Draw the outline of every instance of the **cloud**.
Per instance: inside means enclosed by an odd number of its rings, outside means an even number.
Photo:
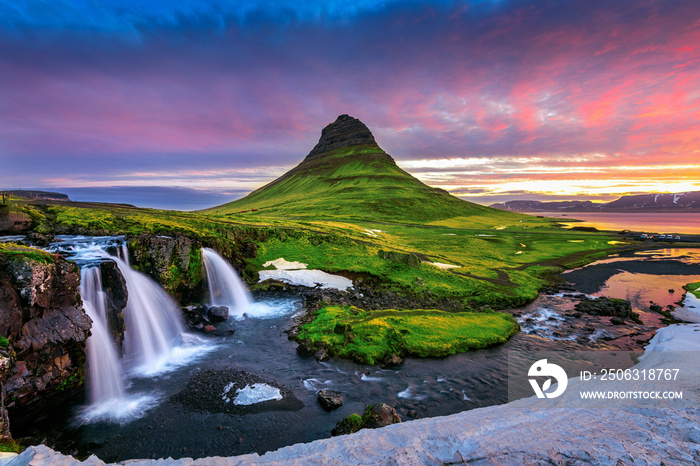
[[[537,181],[558,180],[564,185],[585,176],[593,183],[571,185],[572,195],[638,165],[624,174],[640,187],[666,180],[669,190],[679,190],[687,178],[698,173],[700,90],[700,32],[696,1],[557,1],[409,2],[156,2],[85,3],[62,0],[53,2],[0,2],[0,156],[3,164],[0,185],[34,182],[36,186],[53,185],[56,178],[78,183],[174,183],[180,186],[253,184],[230,175],[229,170],[250,168],[259,171],[261,184],[300,161],[318,139],[321,128],[343,112],[358,117],[372,129],[378,142],[409,171],[441,187],[467,188],[488,179],[492,190],[517,178],[539,187]],[[215,173],[210,176],[186,175],[200,170]]]

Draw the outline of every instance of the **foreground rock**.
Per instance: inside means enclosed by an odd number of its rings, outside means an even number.
[[[629,319],[638,324],[642,323],[638,314],[632,311],[630,302],[625,300],[612,298],[602,297],[594,300],[582,295],[581,301],[575,307],[575,311],[591,315],[606,316],[610,316],[614,318],[613,324],[620,324],[624,323],[624,319]]]
[[[319,403],[325,410],[330,411],[334,410],[340,407],[344,404],[344,398],[341,392],[330,390],[320,390],[318,394],[318,399]]]
[[[674,389],[688,394],[687,399],[674,401],[674,406],[630,406],[620,404],[618,408],[590,409],[566,396],[582,382],[578,379],[570,379],[566,394],[554,400],[522,399],[509,404],[478,409],[444,417],[422,419],[393,425],[378,430],[363,430],[355,434],[286,447],[263,455],[252,454],[226,458],[179,459],[130,461],[129,465],[228,466],[248,464],[292,465],[365,464],[477,464],[697,464],[700,459],[700,446],[697,427],[700,423],[700,410],[697,403],[697,382],[700,378],[700,358],[688,358],[688,351],[700,351],[700,325],[675,325],[659,330],[647,348],[644,359],[636,368],[679,369],[685,374]],[[13,466],[63,464],[104,465],[97,458],[91,457],[83,463],[55,452],[44,446],[30,448],[9,464]],[[624,383],[604,381],[590,386],[614,390],[624,387]],[[644,388],[655,391],[656,385],[650,382]],[[542,402],[552,402],[547,409],[542,407]]]
[[[367,406],[364,411],[361,417],[355,414],[343,419],[337,423],[335,427],[332,431],[333,436],[345,435],[355,433],[362,429],[375,429],[388,426],[392,424],[401,423],[401,419],[394,408],[384,403],[375,403],[377,404]]]
[[[85,346],[92,323],[82,308],[79,292],[80,272],[74,264],[56,256],[27,256],[20,254],[0,254],[0,335],[8,337],[12,356],[12,364],[3,383],[3,392],[6,404],[11,413],[21,409],[23,416],[28,415],[27,406],[40,411],[42,405],[67,395],[84,382]]]

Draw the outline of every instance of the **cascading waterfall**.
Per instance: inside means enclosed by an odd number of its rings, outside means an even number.
[[[181,341],[181,336],[184,332],[184,326],[179,307],[169,295],[151,279],[130,267],[124,260],[116,257],[111,257],[116,263],[126,282],[128,297],[127,305],[124,314],[126,330],[124,340],[125,358],[135,365],[144,368],[148,371],[158,370],[164,360]]]
[[[85,311],[92,321],[91,335],[87,341],[88,375],[88,384],[90,392],[90,401],[93,405],[105,402],[123,400],[125,391],[121,365],[115,346],[107,328],[106,301],[102,286],[100,267],[82,267],[81,272],[81,278],[80,291]]]
[[[213,249],[203,247],[201,251],[208,287],[210,304],[216,306],[225,306],[229,308],[229,314],[235,318],[242,318],[244,313],[250,313],[253,303],[252,296],[231,265]]]

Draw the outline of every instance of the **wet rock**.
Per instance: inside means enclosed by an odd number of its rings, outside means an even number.
[[[642,323],[638,314],[632,311],[630,302],[625,300],[605,297],[601,297],[594,300],[586,298],[577,303],[575,307],[575,311],[592,315],[617,317],[623,319],[629,319],[637,323]]]
[[[365,428],[373,429],[382,427],[401,422],[401,418],[394,408],[384,403],[377,403],[366,407],[361,417],[357,413],[347,417],[338,422],[331,432],[333,436],[342,435],[353,433]]]
[[[318,402],[325,410],[330,411],[334,410],[340,407],[344,404],[344,398],[341,392],[330,390],[321,390],[318,394]]]
[[[213,325],[208,325],[204,327],[204,331],[207,333],[213,333],[217,330],[216,329]]]
[[[106,303],[107,323],[108,329],[115,343],[117,348],[122,348],[123,338],[124,340],[125,325],[123,312],[126,306],[128,298],[128,292],[125,280],[114,261],[109,260],[100,264],[100,272],[103,290],[105,294]]]
[[[400,365],[404,362],[404,358],[401,356],[397,354],[392,354],[392,355],[388,357],[383,360],[382,361],[380,365],[382,367],[395,367]]]
[[[207,316],[211,322],[222,322],[227,320],[229,316],[229,311],[228,307],[224,306],[211,306],[207,311]]]
[[[22,411],[23,415],[31,415],[29,411],[42,412],[45,407],[57,404],[82,384],[85,364],[85,345],[92,323],[82,308],[79,292],[80,271],[74,264],[57,257],[50,263],[41,262],[21,256],[9,256],[0,254],[0,335],[7,336],[14,354],[12,364],[3,382],[3,392],[11,418],[15,412]]]
[[[314,354],[314,358],[319,361],[325,361],[329,359],[330,357],[324,347],[321,347],[316,350]]]
[[[48,244],[59,241],[52,235],[50,234],[43,234],[35,232],[31,232],[25,237],[24,242],[34,246],[45,247],[50,245]]]

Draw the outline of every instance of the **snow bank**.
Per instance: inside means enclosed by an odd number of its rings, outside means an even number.
[[[296,261],[288,261],[283,258],[279,258],[272,261],[265,262],[262,267],[274,266],[278,270],[290,270],[305,269],[307,268],[307,264]]]
[[[260,281],[272,279],[293,285],[311,287],[319,286],[324,289],[335,289],[343,291],[353,287],[350,279],[337,275],[330,274],[320,270],[263,270],[259,272]]]

